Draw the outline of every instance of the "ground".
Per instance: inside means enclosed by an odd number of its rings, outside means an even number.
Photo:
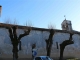
[[[31,55],[19,55],[19,59],[17,60],[32,60]],[[0,56],[0,60],[13,60],[12,57],[12,55],[4,55],[4,54]],[[59,57],[51,57],[55,60],[59,60]],[[66,59],[70,58],[72,57],[64,57],[64,60],[68,60]],[[79,60],[79,59],[78,58],[78,60]]]

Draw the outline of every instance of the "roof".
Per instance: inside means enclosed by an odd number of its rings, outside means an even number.
[[[71,24],[71,21],[69,20],[65,20],[60,24],[63,25],[65,23],[69,23],[70,22]]]
[[[16,25],[10,24],[0,23],[0,27],[3,28],[9,27],[10,25],[10,27],[17,26],[17,28],[22,29],[26,29],[31,28],[31,30],[44,31],[50,31],[51,29],[44,28],[40,28],[27,26]],[[67,33],[79,34],[80,36],[80,32],[76,31],[71,30],[73,31],[60,30],[58,29],[53,29],[55,33],[56,32]]]

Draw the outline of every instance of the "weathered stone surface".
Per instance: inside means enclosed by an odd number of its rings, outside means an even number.
[[[24,55],[32,54],[32,50],[31,46],[34,42],[36,45],[37,50],[38,48],[38,54],[44,54],[42,55],[46,54],[46,47],[45,49],[46,45],[45,39],[48,39],[49,35],[49,32],[43,31],[45,32],[37,31],[31,31],[29,35],[24,37],[21,39],[22,44],[21,48],[22,46],[22,50],[18,52],[20,53],[18,54],[26,54]],[[1,29],[0,27],[0,53],[8,54],[12,54],[12,47],[11,43],[7,29],[2,29],[4,28]],[[55,56],[59,56],[60,48],[60,46],[59,45],[65,40],[69,39],[69,34],[68,33],[64,34],[66,33],[55,33],[54,37],[53,38],[53,43],[51,53],[53,56],[57,55]],[[80,51],[79,53],[80,49],[80,40],[79,35],[75,34],[74,36],[73,34],[73,38],[74,44],[70,45],[67,46],[64,51],[64,56],[74,56],[72,55],[76,56],[79,56]],[[23,30],[18,29],[17,32],[18,37],[19,35],[19,34],[23,33]],[[58,45],[59,49],[57,49],[56,42],[58,42]]]

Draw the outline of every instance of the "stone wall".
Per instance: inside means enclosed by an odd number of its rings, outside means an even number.
[[[22,50],[18,52],[20,53],[19,54],[27,55],[31,55],[32,54],[31,50],[32,52],[31,45],[35,43],[36,45],[37,50],[38,48],[38,55],[46,55],[46,47],[45,49],[46,46],[45,39],[48,39],[50,33],[46,31],[43,32],[39,31],[34,31],[32,30],[28,36],[26,36],[21,39],[22,44],[21,48],[22,46]],[[11,42],[9,36],[8,30],[4,28],[0,28],[0,54],[12,54],[12,47]],[[53,37],[53,43],[51,52],[51,56],[57,57],[55,56],[59,57],[60,48],[59,45],[65,40],[69,39],[69,34],[65,33],[55,33]],[[75,34],[74,36],[73,34],[73,38],[74,44],[70,45],[67,46],[64,51],[64,56],[71,56],[78,57],[80,54],[80,40],[79,35]],[[20,36],[18,35],[24,33],[24,31],[20,29],[17,30],[17,35]],[[57,50],[56,42],[58,42],[58,47],[59,47]]]

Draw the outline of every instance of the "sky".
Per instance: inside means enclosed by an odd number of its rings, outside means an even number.
[[[0,5],[2,6],[2,10],[0,20],[1,23],[3,23],[8,20],[10,20],[12,22],[16,21],[19,25],[25,25],[27,21],[28,24],[34,26],[32,27],[44,28],[48,28],[48,25],[52,24],[50,25],[52,25],[57,29],[61,29],[61,24],[65,18],[64,15],[66,16],[66,20],[70,20],[72,24],[72,28],[75,30],[80,31],[80,27],[79,29],[80,23],[80,0],[0,0]]]

